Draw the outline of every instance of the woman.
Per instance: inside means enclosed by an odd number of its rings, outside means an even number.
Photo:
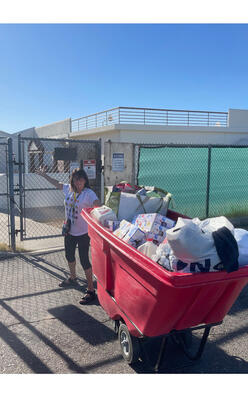
[[[94,300],[96,296],[93,283],[92,269],[89,260],[89,243],[88,228],[87,224],[80,214],[82,209],[83,208],[100,206],[100,203],[94,191],[90,189],[89,182],[86,172],[82,169],[78,168],[73,170],[70,180],[70,184],[63,184],[52,178],[43,170],[36,171],[38,174],[42,176],[58,189],[63,190],[65,197],[65,202],[66,220],[70,219],[71,223],[69,231],[65,236],[64,245],[65,243],[65,255],[68,262],[70,273],[70,277],[61,282],[58,286],[65,287],[74,286],[78,285],[76,274],[76,263],[75,256],[76,244],[78,247],[80,262],[84,270],[87,281],[88,287],[86,292],[79,304],[86,304]]]

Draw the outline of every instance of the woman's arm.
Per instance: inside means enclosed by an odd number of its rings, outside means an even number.
[[[63,188],[63,184],[48,175],[47,174],[44,170],[36,170],[36,173],[44,178],[57,188],[57,189],[62,190]]]

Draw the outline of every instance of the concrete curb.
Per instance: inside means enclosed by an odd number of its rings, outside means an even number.
[[[64,249],[64,247],[55,247],[57,248],[41,249],[42,250],[25,251],[25,250],[20,252],[4,251],[0,251],[0,259],[1,257],[5,257],[9,258],[18,256],[23,254],[34,255],[43,253],[42,254],[44,255],[53,252],[63,251]]]

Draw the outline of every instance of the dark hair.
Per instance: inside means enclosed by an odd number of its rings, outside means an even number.
[[[75,192],[77,192],[77,190],[74,184],[74,179],[76,178],[78,179],[83,178],[85,181],[85,188],[90,188],[89,181],[88,177],[86,173],[83,169],[77,168],[75,168],[72,172],[70,179],[70,183],[71,189]]]

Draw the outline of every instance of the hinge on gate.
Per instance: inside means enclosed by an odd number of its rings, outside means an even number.
[[[24,165],[24,162],[22,162],[20,163],[15,160],[15,157],[13,160],[13,164],[16,165],[20,166],[18,165]]]
[[[15,229],[15,234],[17,238],[18,233],[21,232],[19,229]]]

